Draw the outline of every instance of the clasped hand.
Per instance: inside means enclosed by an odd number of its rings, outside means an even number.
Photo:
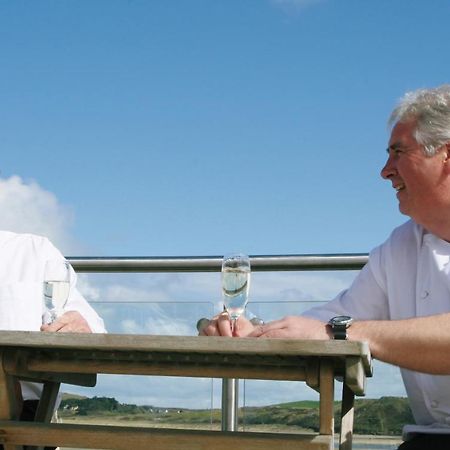
[[[237,321],[234,334],[235,337],[251,337],[274,338],[318,339],[330,339],[329,333],[325,323],[311,318],[300,316],[289,316],[264,324],[255,326],[246,318],[241,316]],[[229,318],[227,313],[223,312],[210,320],[208,325],[201,330],[199,334],[205,336],[232,336]]]
[[[41,331],[48,332],[64,332],[87,333],[91,333],[92,331],[89,326],[87,322],[83,317],[78,311],[69,311],[59,316],[55,321],[50,324],[43,324],[41,327]]]

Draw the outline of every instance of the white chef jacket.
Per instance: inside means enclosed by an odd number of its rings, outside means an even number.
[[[336,315],[349,315],[358,320],[396,320],[450,312],[450,243],[440,239],[411,220],[394,230],[388,240],[370,253],[368,262],[358,275],[349,289],[344,291],[328,304],[310,310],[304,315],[325,321]],[[450,376],[426,374],[403,369],[401,371],[416,425],[406,425],[403,432],[406,438],[415,432],[438,433],[450,433]]]
[[[45,262],[50,259],[64,259],[62,255],[46,238],[30,234],[19,234],[0,230],[0,330],[40,331],[44,314],[43,291],[43,281]],[[105,332],[103,321],[83,297],[76,288],[76,273],[71,268],[71,288],[65,311],[76,310],[85,318],[93,332]],[[24,400],[40,398],[41,385],[33,383],[22,383],[22,392]]]

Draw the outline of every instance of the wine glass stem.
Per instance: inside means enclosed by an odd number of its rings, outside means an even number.
[[[232,318],[231,321],[231,332],[233,336],[234,336],[236,325],[236,318]]]

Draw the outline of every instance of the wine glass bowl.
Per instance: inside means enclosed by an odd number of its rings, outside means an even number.
[[[240,253],[236,253],[224,256],[222,264],[222,291],[224,308],[228,313],[230,320],[232,333],[234,333],[235,325],[236,321],[245,310],[248,299],[251,267],[250,266],[250,259],[247,255]]]
[[[43,297],[46,314],[45,323],[53,323],[63,312],[69,296],[70,288],[70,265],[66,260],[60,259],[56,259],[54,260],[48,260],[45,265],[43,283]]]

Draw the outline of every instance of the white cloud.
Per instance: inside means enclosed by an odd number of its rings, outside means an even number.
[[[133,334],[167,335],[172,336],[178,335],[181,336],[187,336],[192,334],[192,325],[189,324],[183,321],[173,320],[173,318],[164,315],[157,317],[147,317],[141,325],[139,320],[127,319],[122,321],[120,325],[124,333]]]
[[[99,288],[90,282],[89,274],[79,273],[77,275],[77,287],[80,292],[82,292],[84,297],[89,301],[96,301],[100,300],[101,296],[101,292]]]
[[[102,299],[106,301],[118,301],[131,300],[135,302],[152,302],[156,301],[163,302],[171,300],[168,293],[158,287],[151,289],[134,288],[133,286],[129,286],[117,284],[109,286],[104,289]]]
[[[0,229],[22,233],[26,232],[47,236],[58,248],[64,252],[72,250],[76,247],[75,241],[70,236],[69,230],[73,220],[73,213],[70,208],[60,204],[56,196],[40,187],[35,181],[25,182],[18,175],[5,179],[0,177],[0,208],[1,212],[0,219]]]

